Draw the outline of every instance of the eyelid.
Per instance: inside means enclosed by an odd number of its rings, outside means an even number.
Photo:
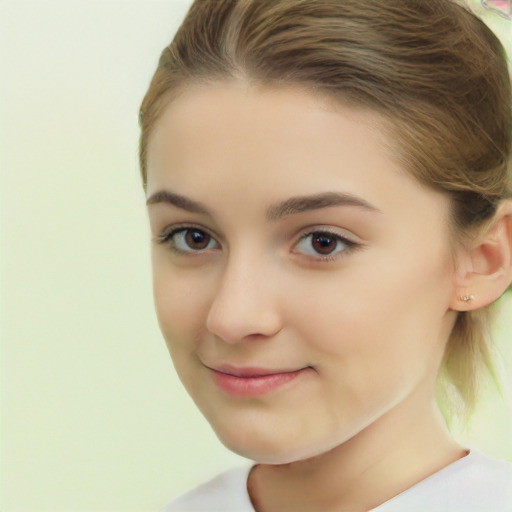
[[[362,244],[362,240],[358,237],[345,229],[336,227],[331,225],[313,225],[302,229],[300,233],[296,237],[295,243],[296,243],[305,237],[315,233],[326,233],[334,236],[353,244]]]
[[[350,253],[363,247],[363,243],[359,238],[343,229],[330,226],[320,225],[316,225],[304,229],[294,240],[292,252],[298,256],[306,258],[313,261],[324,262],[334,261],[342,258]],[[298,245],[302,241],[310,235],[324,233],[330,235],[346,245],[346,249],[323,255],[319,253],[315,255],[310,255],[294,250]]]
[[[182,230],[191,229],[191,230],[195,229],[203,231],[209,235],[213,238],[218,241],[220,238],[215,231],[203,225],[197,223],[191,222],[178,222],[169,224],[162,228],[159,233],[154,236],[155,239],[157,239],[170,236],[173,233]]]
[[[306,258],[312,261],[325,262],[339,259],[352,252],[363,247],[363,243],[358,237],[347,230],[330,225],[311,225],[301,230],[300,233],[293,238],[292,248],[291,252],[297,256]],[[195,256],[197,257],[214,250],[222,249],[222,245],[218,236],[209,229],[201,225],[192,223],[179,223],[169,225],[162,229],[159,234],[152,237],[154,243],[161,245],[168,245],[170,250],[180,255]],[[332,236],[346,245],[345,249],[324,255],[320,253],[316,255],[309,255],[299,251],[294,250],[299,243],[310,235],[324,233]],[[215,248],[182,250],[175,246],[171,239],[178,232],[195,229],[203,232],[207,235],[218,245]]]
[[[208,229],[201,225],[188,223],[179,223],[177,224],[168,225],[157,234],[152,237],[154,243],[161,245],[169,245],[170,249],[179,254],[183,254],[195,256],[203,254],[207,251],[211,251],[212,249],[195,250],[185,251],[174,246],[171,241],[173,236],[179,232],[189,230],[197,230],[203,232],[216,242],[219,248],[222,247],[218,237]]]

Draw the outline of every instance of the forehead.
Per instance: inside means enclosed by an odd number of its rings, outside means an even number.
[[[349,146],[354,149],[349,153],[345,151],[344,161],[353,156],[361,157],[370,139],[375,139],[374,148],[383,151],[386,145],[382,120],[375,113],[341,106],[319,95],[314,95],[298,88],[288,87],[251,86],[241,80],[232,82],[194,86],[184,91],[173,99],[157,122],[148,144],[148,167],[151,172],[166,167],[192,160],[199,161],[203,157],[215,156],[204,169],[206,173],[222,161],[240,159],[240,174],[256,159],[259,166],[264,159],[275,164],[284,156],[287,161],[280,164],[283,171],[290,166],[285,163],[294,161],[293,155],[309,156],[303,165],[311,164],[310,160],[317,160],[323,151],[327,156],[337,147]]]
[[[398,162],[389,135],[388,124],[378,113],[337,103],[330,99],[293,87],[257,87],[240,81],[191,87],[169,104],[155,128],[148,146],[148,196],[165,187],[198,200],[211,199],[212,193],[219,188],[226,197],[231,193],[242,199],[247,207],[254,201],[255,205],[296,195],[318,193],[334,190],[358,195],[382,210],[387,205],[432,208],[434,201],[438,210],[446,207],[446,198],[420,185]]]

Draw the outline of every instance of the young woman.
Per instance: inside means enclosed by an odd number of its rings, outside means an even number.
[[[154,242],[152,252],[155,303],[160,326],[182,382],[224,445],[256,463],[224,474],[171,503],[164,511],[258,512],[357,511],[512,511],[512,465],[464,448],[452,439],[435,403],[436,390],[459,396],[469,411],[475,399],[477,377],[482,368],[491,369],[489,342],[485,335],[492,305],[511,283],[512,180],[510,172],[511,128],[510,86],[503,48],[486,26],[463,7],[449,0],[196,0],[171,45],[164,50],[141,109],[140,160]]]

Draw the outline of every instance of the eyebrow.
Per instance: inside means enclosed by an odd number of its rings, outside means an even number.
[[[146,202],[147,206],[160,203],[164,203],[169,204],[189,212],[201,214],[212,215],[212,212],[202,204],[184,196],[163,190],[164,191],[159,191],[149,197]]]
[[[380,210],[363,199],[349,193],[333,192],[326,192],[313,195],[294,197],[272,206],[267,211],[266,216],[268,220],[273,221],[279,220],[289,216],[309,211],[338,206],[353,206],[358,207],[373,213],[381,213]]]
[[[275,221],[304,212],[338,206],[349,206],[358,207],[372,213],[382,213],[380,210],[363,199],[350,193],[332,192],[325,192],[312,195],[293,197],[271,206],[266,210],[266,218],[270,221]],[[201,203],[181,195],[173,193],[169,191],[164,190],[157,192],[149,197],[146,202],[148,206],[153,204],[164,203],[169,204],[189,212],[213,216],[213,212]]]

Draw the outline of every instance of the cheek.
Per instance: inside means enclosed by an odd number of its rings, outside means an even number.
[[[436,266],[426,260],[406,261],[403,257],[400,262],[382,259],[380,265],[361,264],[360,270],[355,266],[333,279],[294,293],[293,297],[307,297],[307,301],[294,301],[294,317],[300,319],[302,332],[305,339],[343,371],[348,380],[364,387],[370,384],[367,375],[382,376],[382,380],[394,381],[393,372],[398,376],[405,373],[413,376],[421,368],[423,372],[437,364],[439,356],[443,349],[444,322],[449,294],[449,274],[443,260]]]
[[[174,356],[174,351],[182,349],[191,350],[200,337],[209,306],[207,282],[197,282],[197,277],[178,270],[173,271],[169,265],[161,261],[159,257],[153,257],[153,293],[156,313],[159,325],[170,352]]]

